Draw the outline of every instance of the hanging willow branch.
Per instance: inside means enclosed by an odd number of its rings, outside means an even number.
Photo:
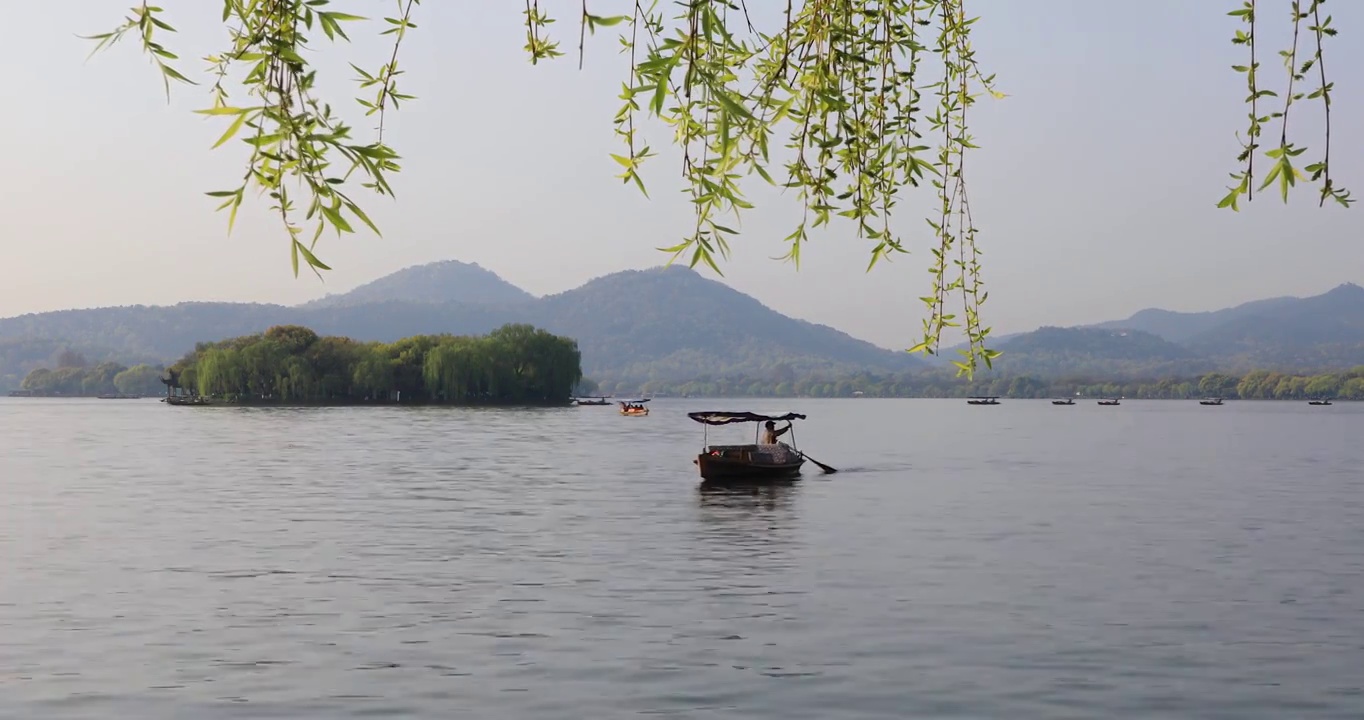
[[[1327,81],[1323,50],[1324,38],[1337,35],[1329,15],[1322,19],[1320,11],[1323,0],[1300,0],[1288,0],[1292,33],[1290,48],[1280,51],[1287,75],[1286,90],[1282,99],[1282,109],[1260,116],[1260,99],[1279,97],[1277,93],[1261,87],[1258,78],[1259,64],[1256,58],[1256,31],[1259,20],[1256,0],[1244,0],[1242,7],[1227,13],[1241,21],[1245,28],[1236,30],[1232,43],[1247,47],[1250,64],[1233,66],[1233,70],[1246,75],[1249,92],[1245,102],[1250,106],[1249,123],[1237,161],[1244,164],[1244,171],[1232,174],[1234,183],[1219,203],[1219,207],[1239,210],[1238,201],[1243,194],[1249,202],[1255,192],[1276,183],[1282,200],[1286,203],[1291,189],[1300,181],[1320,183],[1319,206],[1331,199],[1346,207],[1354,202],[1349,191],[1334,184],[1330,176],[1331,98],[1332,84]],[[1323,159],[1299,169],[1294,160],[1309,149],[1290,142],[1289,115],[1294,103],[1305,98],[1322,100],[1324,108]],[[1262,154],[1272,164],[1258,188],[1254,187],[1254,160],[1261,146],[1258,140],[1265,125],[1279,120],[1279,143]],[[1307,29],[1316,43],[1310,57],[1299,65],[1301,36],[1304,22],[1311,22]],[[1314,66],[1318,71],[1319,85],[1308,94],[1298,88]]]
[[[407,31],[412,28],[411,11],[420,0],[399,0],[397,17],[384,18],[388,28],[381,34],[394,36],[391,60],[372,73],[355,66],[362,90],[377,87],[372,99],[356,98],[368,115],[378,115],[378,134],[372,143],[352,140],[352,128],[336,117],[330,104],[315,96],[316,73],[304,56],[309,44],[308,33],[318,30],[329,40],[348,40],[342,24],[366,19],[346,13],[325,10],[327,0],[224,0],[222,17],[230,38],[227,49],[204,59],[216,80],[211,89],[212,107],[195,112],[228,119],[228,125],[213,147],[218,147],[239,136],[248,149],[247,167],[240,183],[231,189],[209,192],[209,196],[223,199],[218,209],[229,211],[229,233],[248,188],[268,197],[290,238],[294,275],[298,275],[300,256],[314,272],[330,269],[312,252],[327,227],[339,233],[355,232],[351,221],[358,221],[378,233],[377,227],[344,189],[356,170],[362,175],[361,186],[384,196],[393,194],[385,173],[399,171],[398,155],[382,141],[385,112],[410,96],[397,92],[398,52]],[[88,38],[97,41],[96,51],[115,44],[130,32],[135,33],[161,72],[169,94],[169,81],[197,84],[167,63],[179,58],[154,40],[158,31],[175,32],[161,17],[162,8],[142,3],[113,31]],[[245,103],[230,105],[229,76],[236,69],[246,73],[241,83]],[[292,191],[297,189],[307,202],[301,221],[313,224],[312,236],[306,243]]]
[[[930,183],[938,200],[921,243],[931,250],[932,291],[921,299],[928,308],[922,339],[911,350],[936,353],[944,330],[957,327],[969,340],[958,370],[967,375],[999,354],[984,347],[990,329],[981,325],[980,308],[986,299],[967,189],[966,157],[976,147],[968,130],[967,111],[982,91],[1001,97],[977,63],[970,39],[973,23],[962,0],[790,0],[766,0],[781,13],[774,27],[760,27],[744,0],[678,0],[661,11],[658,1],[635,0],[628,15],[603,16],[590,13],[589,0],[577,0],[579,66],[584,61],[587,35],[617,25],[630,66],[613,123],[623,150],[612,156],[622,169],[618,177],[648,195],[641,169],[656,154],[641,135],[649,119],[667,126],[681,154],[681,172],[695,221],[678,243],[662,249],[674,259],[719,270],[750,204],[743,188],[751,178],[791,190],[803,209],[782,257],[798,266],[811,231],[842,220],[871,247],[868,270],[912,246],[890,223],[897,203],[908,189]],[[352,131],[314,91],[316,70],[304,56],[318,30],[328,41],[349,40],[342,26],[365,18],[328,10],[329,0],[222,0],[222,17],[230,39],[226,50],[206,58],[215,79],[212,107],[201,111],[229,122],[215,148],[237,137],[248,152],[245,175],[234,188],[211,193],[229,213],[229,230],[248,188],[269,197],[291,239],[295,275],[301,258],[315,271],[328,269],[313,252],[323,231],[352,232],[356,221],[378,231],[345,189],[356,184],[385,196],[392,193],[386,174],[399,171],[398,154],[383,141],[384,114],[411,97],[397,92],[399,51],[419,0],[393,0],[396,10],[381,23],[394,42],[389,62],[372,72],[354,66],[366,95],[357,99],[367,115],[379,116],[373,142],[352,140]],[[1280,144],[1265,153],[1274,163],[1260,188],[1278,180],[1283,193],[1303,177],[1291,160],[1306,150],[1288,143],[1287,108],[1300,97],[1290,89],[1283,111],[1260,116],[1260,100],[1275,95],[1257,84],[1255,0],[1232,13],[1248,25],[1233,41],[1250,47],[1250,65],[1236,68],[1247,75],[1251,113],[1235,185],[1220,205],[1235,208],[1240,195],[1251,198],[1262,127],[1274,119],[1282,120]],[[1295,49],[1284,55],[1295,83],[1316,66],[1321,85],[1307,97],[1322,100],[1327,110],[1327,147],[1322,161],[1303,168],[1328,197],[1348,206],[1348,193],[1332,184],[1329,162],[1330,85],[1326,80],[1322,44],[1335,31],[1319,12],[1323,0],[1292,0]],[[158,42],[158,32],[174,32],[158,8],[143,3],[114,31],[93,37],[99,50],[134,32],[158,68],[169,91],[170,82],[194,83],[172,65],[178,58]],[[524,0],[525,49],[534,64],[564,55],[550,30],[555,21],[537,0]],[[1309,61],[1297,69],[1297,33],[1304,21],[1316,42]],[[247,99],[233,105],[227,79],[234,68],[246,74],[232,89]],[[937,100],[930,110],[919,105],[926,95]],[[304,198],[301,220],[293,196]],[[307,240],[300,222],[313,224]]]

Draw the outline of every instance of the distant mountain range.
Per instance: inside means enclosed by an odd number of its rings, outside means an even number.
[[[1156,309],[1143,310],[1126,319],[1073,328],[1044,327],[1036,331],[1012,335],[995,343],[1004,354],[995,363],[1003,373],[1056,374],[1102,374],[1119,378],[1198,374],[1214,370],[1235,371],[1258,369],[1319,371],[1364,365],[1364,288],[1348,282],[1318,296],[1305,298],[1283,297],[1260,300],[1212,312],[1187,313]]]
[[[67,348],[81,353],[90,361],[170,361],[193,349],[195,343],[260,332],[275,324],[303,324],[323,334],[343,335],[362,340],[392,341],[405,336],[436,333],[483,334],[507,322],[526,322],[578,340],[587,376],[618,381],[677,380],[729,376],[770,377],[774,373],[841,375],[865,371],[902,372],[924,365],[918,358],[863,342],[833,328],[790,318],[727,286],[682,267],[620,272],[601,277],[565,293],[537,298],[478,265],[449,261],[407,268],[350,291],[296,306],[262,304],[185,302],[172,306],[131,306],[38,313],[0,320],[0,389],[16,386],[29,369],[50,363],[55,353]]]
[[[302,308],[347,307],[382,302],[406,302],[426,304],[466,304],[490,306],[523,304],[535,301],[536,297],[477,264],[454,261],[442,261],[407,268],[378,279],[341,294],[329,294],[323,298],[302,304]]]
[[[201,342],[260,332],[275,324],[303,324],[321,333],[382,341],[429,333],[482,334],[508,322],[527,322],[578,340],[587,376],[621,382],[672,381],[743,376],[765,378],[820,374],[833,377],[861,372],[902,373],[934,366],[914,355],[886,350],[829,327],[790,318],[729,287],[681,266],[610,273],[557,296],[535,297],[476,264],[448,261],[407,268],[352,290],[299,305],[187,302],[172,306],[132,306],[51,312],[0,319],[0,390],[13,387],[34,367],[51,364],[64,349],[80,353],[90,362],[166,362],[179,357]],[[1211,312],[1187,313],[1147,308],[1127,318],[1083,327],[1052,327],[996,338],[992,346],[1005,352],[995,363],[998,373],[1128,379],[1194,375],[1215,370],[1265,369],[1315,371],[1364,365],[1364,288],[1348,283],[1319,296],[1270,298]]]
[[[1232,321],[1258,316],[1262,312],[1280,307],[1287,307],[1301,301],[1297,297],[1279,297],[1249,302],[1221,310],[1202,312],[1179,312],[1153,308],[1144,309],[1123,320],[1110,321],[1089,326],[1095,328],[1135,330],[1152,334],[1174,343],[1182,343],[1188,341],[1202,333]]]

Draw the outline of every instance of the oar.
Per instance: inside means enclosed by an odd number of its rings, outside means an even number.
[[[827,474],[832,474],[838,472],[836,468],[822,463],[809,456],[802,451],[798,451],[802,457],[810,461],[822,469]]]

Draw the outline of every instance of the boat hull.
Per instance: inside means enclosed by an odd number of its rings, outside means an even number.
[[[702,452],[695,460],[702,479],[711,482],[732,481],[753,482],[786,480],[799,476],[805,459],[799,457],[793,462],[773,464],[755,462],[739,458],[729,458]]]

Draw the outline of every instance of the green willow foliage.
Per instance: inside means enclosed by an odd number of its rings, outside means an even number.
[[[1321,8],[1326,0],[1290,0],[1289,7],[1292,25],[1292,38],[1290,48],[1278,51],[1287,74],[1286,89],[1281,101],[1276,92],[1263,88],[1260,83],[1256,29],[1259,21],[1256,0],[1245,0],[1242,7],[1227,14],[1241,20],[1245,27],[1236,31],[1232,43],[1248,48],[1249,64],[1233,66],[1234,71],[1246,75],[1248,90],[1249,122],[1237,161],[1244,164],[1244,170],[1231,176],[1235,182],[1218,206],[1237,210],[1240,197],[1253,198],[1254,162],[1265,126],[1278,122],[1279,135],[1277,143],[1263,153],[1270,162],[1270,168],[1257,189],[1262,190],[1277,182],[1281,197],[1286,203],[1290,189],[1299,181],[1320,182],[1319,206],[1330,199],[1347,208],[1354,201],[1346,188],[1336,186],[1330,175],[1331,123],[1331,94],[1335,85],[1327,80],[1323,44],[1325,38],[1337,36],[1337,30],[1331,26],[1332,16],[1322,17]],[[1321,159],[1299,170],[1293,160],[1308,150],[1289,141],[1289,112],[1295,102],[1305,100],[1321,100],[1324,116],[1323,147]],[[1305,83],[1313,68],[1316,72],[1314,88],[1304,93],[1299,83]],[[1305,23],[1313,45],[1310,49],[1300,46]],[[1273,106],[1276,99],[1282,108],[1262,115],[1262,102]]]
[[[409,337],[393,343],[364,343],[341,337],[322,337],[302,326],[276,326],[261,334],[202,344],[169,369],[179,386],[197,393],[242,402],[382,402],[480,404],[565,404],[581,378],[580,355],[576,342],[527,325],[509,324],[483,337],[442,335]]]
[[[964,0],[787,0],[775,28],[758,28],[745,0],[681,0],[666,5],[636,1],[627,15],[594,15],[581,0],[577,27],[579,64],[583,62],[587,35],[602,27],[620,27],[620,47],[631,59],[614,122],[623,150],[613,156],[622,168],[620,178],[647,193],[640,169],[655,154],[643,137],[643,122],[661,119],[681,153],[681,171],[696,220],[681,242],[661,250],[720,272],[716,256],[726,257],[742,212],[751,208],[742,184],[752,176],[793,191],[804,209],[783,257],[797,265],[809,232],[842,217],[872,246],[868,269],[909,247],[906,238],[890,226],[893,209],[908,189],[928,184],[937,199],[929,216],[932,290],[921,298],[928,310],[921,340],[910,351],[936,352],[944,329],[959,328],[969,340],[956,367],[967,376],[999,354],[984,347],[990,329],[981,323],[980,308],[986,300],[967,187],[966,156],[977,147],[968,129],[968,111],[981,93],[1002,97],[977,62]],[[222,23],[229,29],[227,46],[206,58],[214,78],[212,107],[199,112],[224,118],[228,124],[215,148],[245,132],[246,172],[237,186],[216,192],[232,222],[248,188],[268,196],[290,237],[296,275],[300,256],[314,272],[328,269],[313,252],[324,231],[353,232],[356,222],[379,231],[344,189],[354,182],[382,195],[392,195],[386,174],[399,171],[398,154],[383,141],[384,114],[411,97],[398,92],[399,52],[420,0],[395,0],[395,13],[382,19],[383,34],[393,38],[390,60],[376,69],[355,68],[364,112],[378,117],[378,133],[371,141],[359,141],[316,90],[316,69],[304,55],[315,39],[348,40],[344,26],[365,18],[328,9],[329,0],[222,0]],[[1323,85],[1309,97],[1329,101],[1321,44],[1336,31],[1318,17],[1321,0],[1291,1],[1295,32],[1308,17],[1317,47],[1311,61],[1296,71],[1297,43],[1285,56],[1291,78],[1284,111],[1259,118],[1254,38],[1255,1],[1237,14],[1252,26],[1244,41],[1250,46],[1251,128],[1242,159],[1247,167],[1223,205],[1235,208],[1237,197],[1251,198],[1252,160],[1262,125],[1275,117],[1284,121],[1280,146],[1267,153],[1276,163],[1263,182],[1279,182],[1284,192],[1302,176],[1290,163],[1303,150],[1287,142],[1288,105],[1297,98],[1291,84],[1316,66]],[[163,9],[143,3],[114,31],[94,36],[99,50],[131,33],[137,36],[166,81],[193,82],[172,64],[179,59],[156,39],[174,29],[162,19]],[[534,0],[525,0],[526,52],[534,64],[564,55],[549,29],[555,20]],[[1331,184],[1328,154],[1306,169],[1329,196],[1347,205],[1349,195]],[[303,197],[302,222],[313,224],[306,244],[295,195]],[[238,105],[230,101],[229,85],[246,97]],[[235,83],[228,80],[238,68],[246,74]],[[781,159],[774,159],[773,144],[781,144]]]
[[[78,366],[65,366],[54,369],[38,368],[27,374],[22,383],[22,389],[41,396],[93,396],[116,393],[150,395],[158,394],[164,387],[160,381],[161,369],[144,364],[136,365],[130,368],[114,362],[104,362],[92,367]]]

